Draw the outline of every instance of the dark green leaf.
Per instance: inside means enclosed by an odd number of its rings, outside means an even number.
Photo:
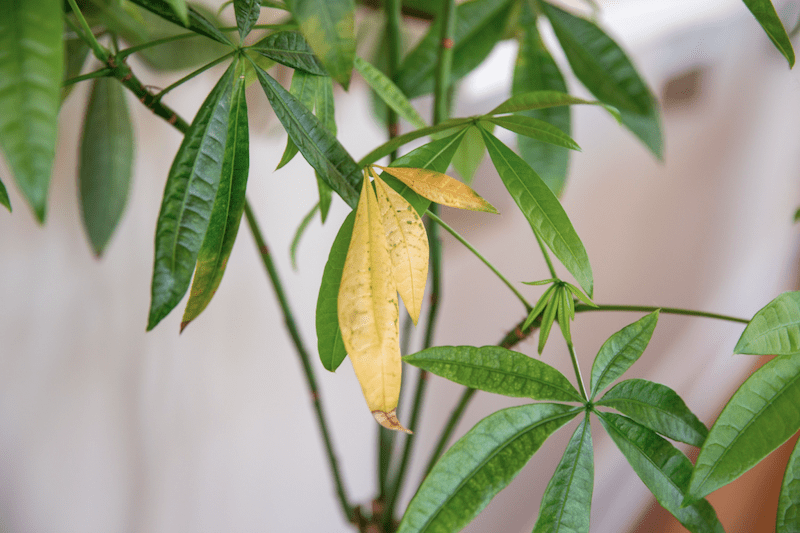
[[[602,390],[627,371],[631,366],[642,354],[650,341],[658,320],[659,312],[658,310],[619,330],[607,339],[600,349],[593,363],[590,384],[591,392],[589,397],[594,398],[598,392]]]
[[[207,307],[218,288],[225,271],[238,231],[245,205],[245,195],[249,169],[249,138],[247,108],[245,94],[244,63],[240,63],[236,74],[227,126],[227,136],[224,147],[221,176],[204,241],[197,257],[197,265],[188,301],[181,325],[181,331]]]
[[[568,401],[582,401],[580,394],[562,373],[549,365],[520,353],[496,346],[475,347],[471,346],[441,346],[427,349],[417,353],[403,357],[405,362],[449,380],[472,388],[513,397],[524,397],[539,400]]]
[[[185,0],[166,0],[167,2],[172,8],[175,14],[184,26],[188,26],[189,21],[188,16],[188,8]]]
[[[512,116],[494,117],[490,118],[489,121],[501,127],[535,140],[574,150],[580,151],[578,144],[566,134],[557,128],[542,120],[520,115],[510,115]]]
[[[234,77],[234,65],[230,66],[203,103],[185,136],[169,172],[156,230],[155,262],[152,286],[152,298],[147,330],[151,330],[176,306],[188,289],[200,249],[203,243],[213,208],[222,172]]]
[[[323,77],[318,80],[319,85],[316,95],[316,102],[315,106],[317,115],[320,121],[325,127],[330,132],[335,136],[337,133],[337,127],[335,119],[335,102],[333,94],[333,82],[331,77]]]
[[[233,4],[237,23],[237,27],[239,32],[241,41],[244,41],[245,37],[249,34],[253,26],[259,18],[261,7],[261,0],[233,0]]]
[[[304,217],[301,221],[296,231],[290,246],[290,259],[293,270],[298,271],[297,258],[297,252],[300,241],[308,226],[320,208],[319,201]]]
[[[663,158],[660,125],[656,101],[651,92],[623,50],[600,28],[591,22],[541,1],[542,10],[548,18],[576,76],[592,94],[602,101],[618,108],[622,115],[622,122],[633,132],[640,137],[657,157]]]
[[[327,72],[307,43],[300,33],[291,31],[282,31],[269,34],[255,44],[249,49],[282,64],[318,76],[327,76]]]
[[[324,269],[316,309],[316,327],[319,355],[324,368],[332,372],[336,370],[347,355],[338,321],[338,294],[342,275],[355,220],[355,210],[353,210],[343,222],[332,245],[327,262]]]
[[[478,167],[485,157],[486,149],[480,131],[476,128],[467,128],[465,132],[463,140],[453,159],[453,166],[466,184],[470,184]],[[491,122],[486,126],[492,126]]]
[[[512,96],[535,91],[555,91],[566,93],[567,87],[560,70],[541,40],[536,27],[535,19],[528,11],[528,3],[523,3],[523,17],[522,21],[524,32],[521,38],[512,81]],[[540,176],[556,196],[560,196],[565,184],[570,154],[566,149],[548,144],[541,143],[523,135],[517,135],[519,154]],[[536,110],[525,111],[523,115],[545,121],[571,136],[571,110],[567,105]]]
[[[399,526],[398,533],[457,532],[473,519],[491,500],[496,494],[511,482],[550,435],[577,415],[582,409],[559,404],[530,404],[501,410],[483,419],[449,449],[436,464],[421,485],[408,507]]]
[[[774,45],[787,60],[791,69],[795,61],[795,54],[789,36],[780,19],[771,1],[769,0],[743,0],[744,3],[751,12],[767,34]]]
[[[745,329],[734,349],[734,353],[741,354],[768,355],[800,354],[800,292],[785,292],[773,300],[755,314]]]
[[[457,5],[456,15],[451,78],[456,80],[464,76],[480,64],[488,55],[496,43],[502,38],[510,4],[510,0],[473,0]],[[412,98],[432,92],[434,87],[434,76],[440,44],[440,23],[436,21],[414,50],[410,52],[403,62],[395,79],[398,87],[407,97]]]
[[[681,507],[692,472],[691,462],[670,443],[652,431],[625,417],[611,413],[603,413],[597,412],[603,425],[633,469],[663,507],[676,517],[681,524],[693,533],[725,533],[712,506],[705,500],[700,500],[686,507]]]
[[[47,197],[55,151],[58,115],[60,104],[60,85],[64,69],[62,33],[62,2],[58,0],[5,0],[0,19],[0,142],[8,164],[19,187],[40,222],[45,220]]]
[[[800,357],[785,355],[775,358],[759,369],[744,382],[728,402],[712,427],[698,457],[689,492],[689,501],[700,498],[737,478],[794,435],[800,427]]]
[[[319,76],[309,74],[301,70],[294,70],[289,92],[299,100],[309,111],[313,110],[315,105],[319,83],[322,78]],[[276,170],[281,168],[291,161],[298,151],[296,146],[289,136],[287,139],[287,145],[280,161],[276,168]]]
[[[0,205],[5,206],[10,213],[12,210],[10,200],[6,189],[4,184],[0,180]]]
[[[415,130],[393,138],[373,150],[358,162],[359,167],[363,167],[374,163],[407,143],[422,137],[441,132],[457,128],[462,129],[473,122],[473,118],[458,118],[445,121],[437,125]]]
[[[515,94],[485,115],[490,116],[528,111],[545,109],[562,106],[577,105],[600,105],[605,107],[603,103],[577,98],[565,93],[553,90],[537,90],[537,91]]]
[[[332,200],[332,189],[328,186],[326,182],[317,175],[316,178],[318,187],[319,201],[319,206],[321,221],[324,224],[327,218]]]
[[[788,462],[785,472],[779,497],[776,525],[776,533],[794,533],[800,530],[800,440],[793,450]]]
[[[319,174],[322,179],[354,209],[357,204],[361,181],[361,167],[357,165],[331,132],[300,102],[257,65],[253,65],[262,86],[278,118],[297,147],[309,163]]]
[[[134,3],[171,22],[185,27],[192,31],[210,38],[224,44],[233,46],[231,42],[213,23],[208,20],[193,7],[187,7],[188,23],[184,24],[176,14],[169,2],[162,0],[130,0]]]
[[[425,122],[398,87],[378,69],[360,57],[356,57],[354,65],[370,87],[379,97],[401,117],[405,119],[416,128],[423,128],[427,126]]]
[[[707,428],[688,408],[678,394],[667,386],[641,379],[631,379],[621,382],[608,391],[596,404],[614,408],[646,427],[669,438],[699,447],[703,444],[708,432]]]
[[[79,37],[74,39],[65,39],[65,54],[64,58],[65,62],[64,77],[64,81],[79,76],[90,51],[88,44]],[[61,100],[62,104],[77,84],[72,83],[61,87]]]
[[[355,53],[355,27],[354,16],[355,6],[353,0],[292,0],[289,4],[293,15],[308,43],[321,61],[328,73],[346,89],[349,84]]]
[[[98,257],[102,254],[120,220],[128,198],[133,164],[133,132],[123,87],[116,79],[103,77],[94,80],[86,112],[80,149],[79,186],[82,219],[94,252]]]
[[[589,533],[590,515],[594,476],[593,449],[588,415],[577,428],[566,447],[564,454],[551,479],[543,496],[538,519],[532,533]]]
[[[481,129],[490,156],[504,184],[527,219],[535,233],[543,240],[561,262],[590,296],[593,292],[593,282],[592,271],[586,251],[561,204],[549,188],[524,160],[491,134]]]

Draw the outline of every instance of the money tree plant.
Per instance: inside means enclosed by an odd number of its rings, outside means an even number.
[[[622,48],[594,22],[552,0],[385,1],[357,6],[353,0],[236,0],[220,3],[216,12],[178,0],[5,0],[0,9],[0,143],[12,177],[35,217],[44,224],[60,106],[76,83],[91,84],[80,146],[79,199],[87,237],[99,257],[112,237],[126,205],[134,151],[126,91],[184,135],[170,168],[164,167],[165,188],[157,223],[148,329],[153,329],[189,294],[180,328],[186,328],[210,303],[219,286],[243,216],[253,234],[305,372],[341,510],[356,531],[453,532],[461,530],[524,468],[549,436],[574,419],[580,419],[545,490],[534,532],[589,532],[594,475],[593,444],[589,421],[594,416],[662,507],[693,533],[724,531],[706,496],[742,475],[800,430],[800,292],[781,293],[749,320],[688,309],[604,305],[593,300],[594,278],[586,250],[559,199],[567,176],[570,151],[580,149],[571,135],[571,105],[599,105],[661,159],[662,135],[656,99]],[[298,241],[311,216],[325,220],[336,195],[352,209],[333,241],[320,285],[316,314],[318,361],[313,358],[295,324],[287,296],[246,196],[250,145],[245,87],[257,81],[289,138],[279,168],[301,153],[318,185],[319,201],[295,236]],[[736,354],[775,355],[739,387],[709,430],[676,392],[663,384],[624,376],[647,347],[661,314],[680,314],[748,324],[734,350]],[[495,346],[433,346],[443,264],[439,231],[447,231],[489,267],[528,310]],[[540,298],[532,305],[495,266],[438,216],[438,204],[485,212],[485,225],[493,224],[498,211],[468,185],[475,163],[487,151],[499,179],[527,220],[550,271]],[[342,481],[315,376],[320,367],[334,372],[347,356],[351,361],[369,410],[381,427],[377,440],[380,473],[373,502],[352,502]],[[429,372],[464,386],[464,392],[440,434],[421,483],[407,508],[399,508]],[[455,83],[479,65],[500,40],[519,41],[511,92],[501,105],[474,116],[452,116]],[[354,69],[373,90],[388,136],[357,162],[337,140],[333,85],[348,89]],[[640,311],[644,316],[607,337],[590,369],[580,369],[570,327],[575,314],[598,310]],[[164,95],[218,64],[228,66],[189,122],[162,102]],[[777,532],[800,532],[800,448],[795,449],[786,469],[778,505]],[[455,426],[477,390],[532,400],[488,415],[448,448]],[[370,59],[356,55],[356,9],[383,11],[382,54]],[[791,68],[795,56],[788,35],[769,0],[743,0]],[[536,357],[512,349],[537,330],[540,355],[546,342],[565,342],[574,371],[572,379]],[[596,100],[571,97],[559,67],[537,32],[549,24],[572,72]],[[132,54],[159,70],[195,69],[160,91],[146,85],[127,62]],[[421,368],[408,413],[397,413],[404,365]],[[403,356],[400,324],[406,321],[424,330],[421,350]],[[429,29],[411,50],[403,49],[402,31],[409,17],[429,21]],[[433,93],[433,115],[428,123],[410,101]],[[518,135],[516,152],[493,134],[498,127]],[[695,465],[671,441],[700,448]],[[275,69],[292,69],[288,89],[273,77]],[[12,211],[5,185],[0,181],[0,203]],[[559,279],[553,264],[558,261],[573,279]],[[447,174],[455,164],[464,182]],[[229,28],[218,22],[225,16],[237,23]],[[409,151],[408,143],[423,139],[429,141]]]

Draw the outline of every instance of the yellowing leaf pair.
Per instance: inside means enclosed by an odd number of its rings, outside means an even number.
[[[375,179],[375,191],[370,183],[366,170],[338,295],[337,312],[343,341],[370,410],[377,421],[386,428],[409,432],[396,418],[396,409],[399,399],[402,365],[399,344],[399,309],[397,297],[399,292],[414,323],[418,322],[428,270],[429,248],[426,231],[419,215],[407,201],[384,182],[370,168]],[[391,168],[385,170],[405,183],[416,192],[431,200],[451,206],[493,212],[497,211],[465,185],[443,174],[421,169]]]

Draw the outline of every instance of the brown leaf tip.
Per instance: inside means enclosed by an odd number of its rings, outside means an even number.
[[[392,409],[389,413],[379,410],[374,410],[372,413],[376,421],[384,427],[388,429],[399,431],[403,431],[411,435],[413,432],[406,428],[401,424],[396,416],[396,409]]]

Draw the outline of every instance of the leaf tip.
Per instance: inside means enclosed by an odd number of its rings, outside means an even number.
[[[388,412],[377,410],[372,411],[372,415],[379,424],[388,429],[405,432],[409,434],[413,434],[413,432],[403,426],[399,421],[396,415],[396,409],[393,409]]]

